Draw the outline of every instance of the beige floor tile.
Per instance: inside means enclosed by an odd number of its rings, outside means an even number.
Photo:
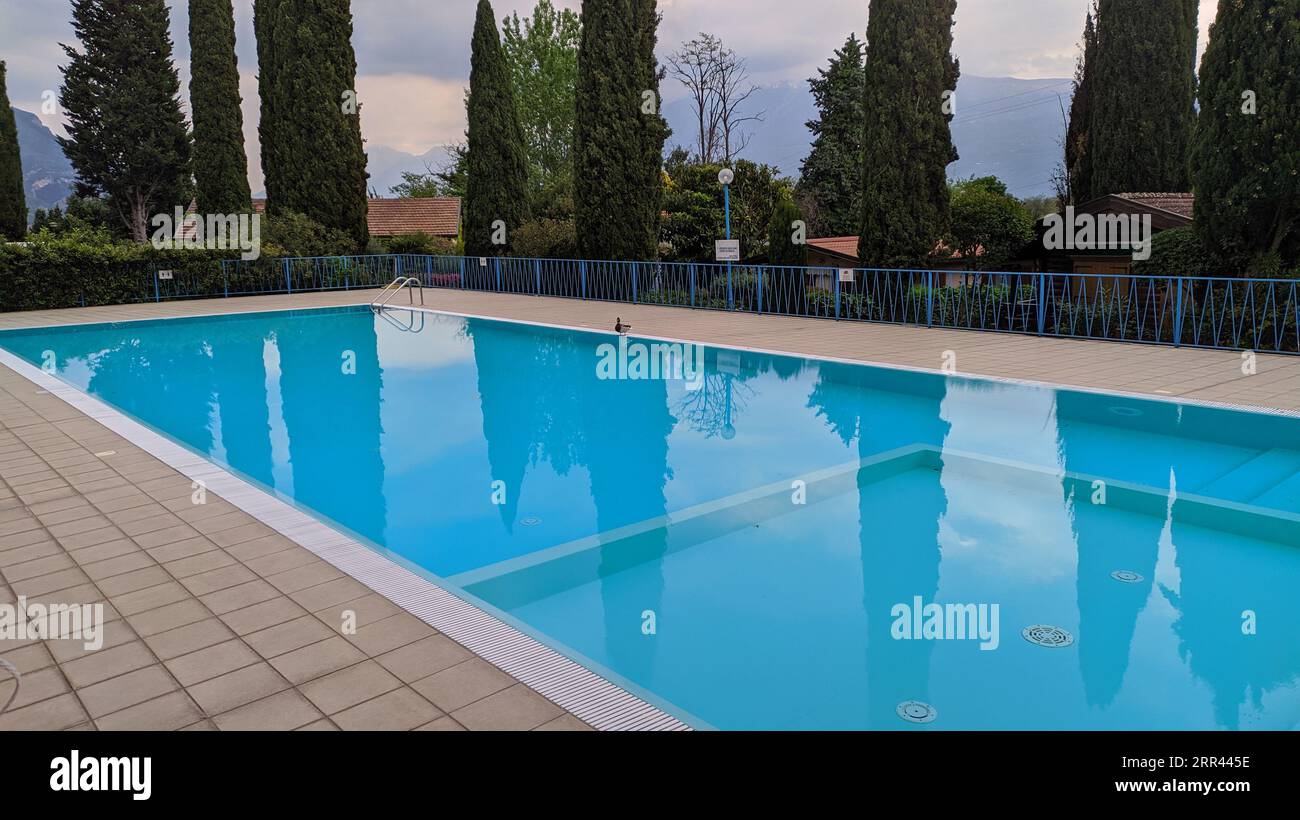
[[[452,717],[471,730],[518,731],[533,729],[563,714],[562,709],[521,684],[516,685],[486,697],[451,713]]]
[[[369,731],[400,731],[414,729],[442,716],[442,712],[409,688],[400,688],[333,715],[332,719],[341,729]]]
[[[302,693],[328,716],[402,686],[401,682],[373,661],[367,661],[306,683],[299,688]]]

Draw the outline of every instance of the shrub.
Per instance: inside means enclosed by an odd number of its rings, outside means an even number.
[[[384,243],[386,252],[392,254],[423,255],[451,255],[454,251],[454,243],[441,237],[436,237],[424,232],[417,232],[390,237]]]
[[[263,256],[288,256],[307,257],[349,255],[358,252],[355,240],[346,232],[326,227],[306,216],[296,212],[287,212],[269,217],[263,216],[262,229]]]
[[[1143,276],[1202,276],[1215,275],[1219,269],[1193,226],[1187,226],[1161,232],[1152,238],[1151,259],[1134,262],[1132,269],[1135,274]]]
[[[516,229],[511,246],[515,256],[529,258],[575,259],[578,255],[575,223],[571,220],[544,219],[526,221]]]

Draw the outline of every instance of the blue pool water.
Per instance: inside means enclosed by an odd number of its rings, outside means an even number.
[[[293,502],[426,570],[450,588],[697,725],[724,728],[927,728],[900,720],[896,707],[909,699],[933,705],[939,729],[1294,728],[1300,725],[1300,419],[716,349],[705,350],[702,381],[600,378],[598,348],[614,337],[439,315],[345,309],[270,313],[0,333],[0,346],[36,365],[51,364],[61,378]],[[973,640],[900,640],[897,609],[921,602],[998,607],[997,646],[986,652]],[[1072,633],[1072,645],[1045,649],[1021,637],[1030,625],[1051,625]],[[1111,577],[1118,570],[1141,576],[1132,584]]]

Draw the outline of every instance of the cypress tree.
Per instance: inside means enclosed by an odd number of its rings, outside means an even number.
[[[507,255],[515,231],[526,218],[528,198],[528,160],[508,69],[497,31],[493,10],[488,0],[479,0],[472,42],[470,86],[467,101],[468,126],[467,137],[467,182],[464,231],[466,254],[472,256]],[[504,226],[504,235],[496,237],[498,221]]]
[[[812,218],[814,233],[823,236],[843,236],[852,234],[861,227],[861,201],[864,76],[862,43],[852,34],[834,54],[827,69],[818,69],[819,76],[808,80],[820,117],[805,124],[814,136],[812,148],[801,169],[800,192],[814,203]]]
[[[1088,149],[1092,112],[1092,103],[1097,44],[1095,3],[1086,18],[1082,44],[1082,53],[1076,68],[1065,146],[1065,172],[1068,176],[1072,202],[1077,205],[1093,200],[1091,160]]]
[[[248,170],[243,137],[233,11],[231,0],[189,0],[189,36],[191,51],[191,78],[190,91],[194,138],[194,173],[198,206],[200,213],[227,214],[250,211],[251,195],[247,176]]]
[[[1195,82],[1194,71],[1197,10],[1195,0],[1100,0],[1098,10],[1095,84],[1090,103],[1092,112],[1088,146],[1092,181],[1089,193],[1094,197],[1124,192],[1181,192],[1189,189],[1188,153],[1195,120]]]
[[[582,35],[579,53],[574,146],[575,220],[579,253],[585,258],[639,260],[651,259],[657,254],[657,236],[662,195],[662,148],[669,132],[660,112],[659,84],[662,74],[654,56],[659,18],[656,0],[584,0],[582,7]]]
[[[952,106],[946,105],[957,84],[960,68],[951,55],[955,0],[871,0],[866,45],[861,239],[858,246],[863,266],[914,265],[928,257],[948,228],[949,199],[946,166],[959,158],[951,139]]]
[[[806,244],[794,242],[795,223],[803,220],[803,213],[790,197],[783,197],[774,205],[768,227],[768,260],[771,265],[782,266],[803,266],[806,262]]]
[[[190,171],[191,139],[179,101],[179,79],[172,57],[168,10],[164,0],[73,0],[73,26],[82,50],[63,45],[68,60],[60,100],[68,119],[68,137],[58,139],[78,175],[78,195],[107,195],[131,237],[141,243],[148,239],[151,217],[188,204],[191,193]]]
[[[15,120],[7,93],[5,61],[0,61],[0,240],[21,240],[26,233],[27,213],[23,174]]]
[[[325,227],[349,234],[358,249],[368,242],[366,158],[360,131],[360,109],[355,90],[356,61],[351,39],[353,26],[349,0],[255,0],[255,31],[258,41],[261,118],[259,126],[269,212],[273,215],[291,212],[302,213]]]
[[[1195,225],[1205,246],[1223,262],[1256,275],[1275,275],[1280,267],[1300,264],[1300,121],[1300,0],[1239,0],[1221,4],[1202,65],[1199,127],[1194,141]]]

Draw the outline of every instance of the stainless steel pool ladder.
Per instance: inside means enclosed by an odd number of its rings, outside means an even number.
[[[412,286],[419,289],[421,307],[424,305],[423,287],[421,281],[415,277],[399,277],[385,287],[381,292],[371,303],[371,309],[376,313],[381,312],[396,295]],[[414,290],[408,290],[410,304],[414,306]]]

